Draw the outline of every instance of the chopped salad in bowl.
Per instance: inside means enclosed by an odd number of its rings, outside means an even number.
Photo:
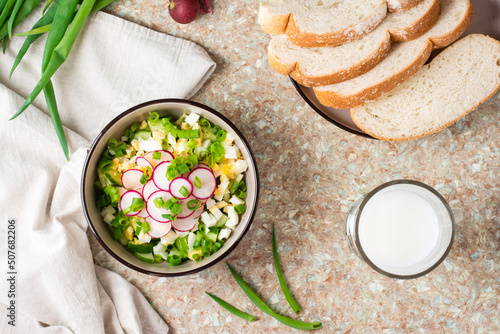
[[[95,208],[108,231],[108,238],[121,244],[120,255],[125,250],[139,261],[128,259],[141,267],[155,266],[155,275],[159,269],[167,275],[172,267],[184,267],[195,272],[199,265],[211,263],[213,258],[220,258],[223,251],[230,251],[246,231],[255,211],[258,190],[254,184],[256,179],[247,175],[249,167],[256,176],[256,168],[252,154],[248,155],[249,147],[242,151],[236,141],[246,144],[235,132],[221,126],[201,110],[158,109],[154,108],[146,112],[142,111],[143,118],[134,121],[120,132],[116,132],[103,143],[101,138],[102,153],[94,158],[95,169],[93,184],[93,199]],[[86,212],[89,222],[95,223]],[[243,220],[245,225],[243,231],[240,225]],[[89,204],[84,197],[84,207]]]

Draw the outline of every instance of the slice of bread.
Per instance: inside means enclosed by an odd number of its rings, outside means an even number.
[[[439,0],[425,0],[405,12],[389,13],[384,21],[373,31],[357,40],[336,46],[313,48],[304,48],[291,43],[286,35],[276,35],[271,41],[268,47],[268,56],[271,66],[278,72],[284,75],[289,75],[301,84],[309,87],[332,84],[348,80],[365,73],[379,63],[387,54],[390,48],[391,40],[409,40],[419,37],[431,28],[437,22],[440,12]]]
[[[337,45],[360,38],[374,29],[385,17],[387,13],[387,5],[385,0],[320,0],[316,1],[306,0],[262,0],[260,4],[258,20],[264,30],[271,34],[286,34],[294,44],[305,47],[315,47]]]
[[[466,115],[497,92],[500,87],[500,42],[488,36],[477,34],[473,34],[465,37],[444,50],[429,63],[423,66],[416,74],[385,96],[351,110],[351,115],[355,123],[365,132],[377,138],[392,141],[400,141],[420,138],[437,132],[447,127]]]
[[[457,39],[468,27],[472,18],[473,11],[469,0],[441,0],[441,14],[436,24],[427,32],[419,38],[409,42],[394,43],[388,55],[377,65],[367,72],[350,80],[330,85],[315,87],[314,91],[320,103],[339,109],[348,109],[377,98],[389,92],[417,72],[420,67],[427,61],[433,48],[447,46]]]
[[[409,9],[417,5],[423,1],[424,0],[386,0],[387,2],[387,6],[389,11],[392,12],[404,11]]]

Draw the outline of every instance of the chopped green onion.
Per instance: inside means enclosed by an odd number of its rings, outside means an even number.
[[[293,311],[297,314],[301,309],[300,307],[291,294],[285,281],[282,271],[279,259],[276,240],[275,227],[273,223],[272,237],[273,249],[273,256],[277,274],[282,290],[289,304]]]
[[[241,214],[245,212],[246,210],[246,208],[244,204],[239,204],[235,206],[234,209],[236,213]]]
[[[141,198],[134,198],[131,205],[123,211],[126,215],[127,214],[131,212],[136,212],[141,210],[145,208],[145,204],[143,199]]]
[[[122,238],[123,234],[122,230],[118,228],[117,228],[113,230],[113,238],[114,240],[118,240],[118,239]]]
[[[220,142],[224,142],[227,136],[227,132],[224,130],[220,129],[216,134],[216,140]]]
[[[114,205],[118,204],[119,201],[121,197],[117,189],[113,186],[110,185],[104,188],[104,192],[109,196],[111,204]]]
[[[170,214],[162,214],[162,217],[168,220],[175,221],[176,218]]]
[[[193,248],[197,248],[201,245],[200,241],[195,241],[193,245]]]
[[[174,204],[178,202],[178,199],[175,197],[173,197],[166,201],[165,203],[164,201],[163,207],[168,210],[171,209],[171,208]]]
[[[144,171],[143,174],[140,179],[140,183],[144,185],[151,177],[152,175],[152,171],[151,167],[147,166],[146,166]]]
[[[254,321],[258,318],[257,317],[244,312],[240,310],[223,300],[216,296],[209,293],[209,292],[205,291],[210,297],[222,307],[231,313],[248,321]]]
[[[230,189],[235,190],[239,187],[239,182],[235,182],[231,185]]]
[[[235,194],[238,198],[243,199],[246,197],[246,193],[245,191],[237,190]]]
[[[198,164],[199,160],[196,154],[192,153],[190,153],[189,159],[192,164],[193,165],[194,165]]]
[[[194,139],[190,139],[186,144],[187,147],[191,149],[197,146],[197,141]]]
[[[177,215],[181,213],[182,211],[182,204],[180,203],[175,203],[171,206],[171,210],[170,208],[172,214]]]
[[[204,224],[200,224],[198,228],[201,233],[206,234],[207,232],[207,228]]]
[[[192,211],[194,211],[201,207],[201,201],[197,199],[193,199],[195,200],[190,200],[187,204],[187,208]]]
[[[149,116],[148,120],[150,124],[154,126],[155,125],[157,124],[160,119],[158,113],[156,112],[152,112]]]
[[[200,127],[203,127],[209,129],[211,128],[211,124],[208,120],[204,118],[200,118],[198,122],[199,122]]]
[[[202,185],[202,183],[201,179],[197,176],[195,176],[194,183],[195,186],[199,189],[201,189]]]
[[[147,221],[143,223],[142,226],[142,232],[145,234],[151,230],[149,229],[151,229],[149,224]]]
[[[202,260],[203,259],[202,256],[198,255],[200,254],[195,253],[192,257],[194,261],[198,262]]]
[[[175,241],[175,245],[179,251],[185,251],[189,250],[189,246],[188,245],[185,237],[183,238],[177,238]]]
[[[178,166],[179,175],[180,174],[182,174],[190,171],[190,169],[186,163],[186,162],[183,163]]]
[[[162,197],[158,197],[153,200],[154,205],[158,208],[161,208],[165,203]]]
[[[97,209],[98,208],[102,208],[110,204],[110,200],[108,195],[104,194],[101,194],[98,198],[96,202]]]
[[[174,165],[169,165],[167,169],[166,176],[169,181],[173,180],[179,173],[179,172],[176,166]]]
[[[110,170],[111,169],[113,165],[113,161],[110,159],[104,157],[99,161],[98,166],[98,168],[105,172]]]
[[[154,152],[152,157],[153,157],[154,160],[158,160],[161,159],[161,152]]]
[[[179,188],[179,192],[182,196],[183,195],[184,198],[187,198],[189,196],[190,192],[183,186],[181,186],[180,190]]]
[[[179,130],[177,131],[177,135],[179,138],[188,139],[196,139],[200,138],[200,130],[198,129],[194,130]]]
[[[137,237],[140,233],[142,229],[141,226],[137,226],[135,230],[135,235],[137,235]]]
[[[202,256],[205,257],[209,257],[210,255],[210,251],[208,247],[203,247],[202,245]]]
[[[268,305],[263,302],[260,298],[229,264],[227,264],[233,276],[238,284],[253,303],[261,310],[265,313],[273,317],[277,320],[290,327],[303,330],[312,330],[317,329],[322,327],[322,323],[317,321],[312,323],[308,323],[297,320],[291,319],[280,315],[274,312]]]
[[[157,263],[161,263],[163,259],[161,255],[159,254],[155,254],[154,257],[154,262]]]

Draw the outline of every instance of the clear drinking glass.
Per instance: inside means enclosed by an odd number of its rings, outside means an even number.
[[[348,243],[353,252],[376,271],[389,277],[400,279],[408,279],[420,277],[428,273],[438,266],[446,257],[450,251],[453,243],[455,227],[455,221],[452,210],[441,194],[427,185],[417,181],[407,180],[396,180],[381,185],[354,203],[345,220]]]

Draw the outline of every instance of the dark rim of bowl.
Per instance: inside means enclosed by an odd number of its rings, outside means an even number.
[[[227,118],[217,111],[207,106],[197,102],[181,99],[170,98],[168,99],[158,99],[145,102],[130,108],[117,116],[104,127],[95,139],[88,152],[83,168],[80,193],[85,217],[93,233],[96,237],[102,247],[117,260],[126,266],[136,271],[153,276],[167,277],[182,276],[193,274],[206,269],[216,264],[232,252],[247,233],[255,217],[258,205],[260,190],[260,183],[258,169],[254,154],[250,146],[240,130]],[[255,169],[256,193],[255,204],[249,218],[247,225],[233,245],[226,250],[219,258],[200,267],[187,271],[175,273],[163,273],[140,268],[128,262],[119,256],[111,249],[105,243],[98,234],[94,227],[87,209],[87,203],[85,197],[85,182],[91,156],[95,153],[96,147],[98,143],[105,133],[117,122],[125,116],[141,108],[151,105],[160,103],[182,103],[198,107],[207,111],[217,116],[225,122],[235,131],[242,141],[250,154],[251,159]]]
[[[451,250],[454,241],[455,229],[455,219],[452,211],[444,197],[437,191],[433,188],[421,182],[412,180],[400,179],[402,180],[396,180],[385,183],[379,186],[366,195],[362,202],[361,202],[355,224],[355,243],[362,259],[374,270],[386,276],[397,279],[414,279],[426,275],[440,265],[448,255]],[[387,272],[377,266],[368,258],[361,245],[359,239],[359,222],[363,208],[364,208],[368,201],[372,197],[381,190],[389,186],[397,184],[406,184],[404,183],[419,186],[429,191],[433,194],[438,197],[445,207],[450,217],[452,230],[449,244],[442,256],[431,266],[427,269],[419,273],[411,275],[399,275]]]
[[[314,104],[306,95],[301,88],[299,83],[297,83],[290,75],[289,78],[295,88],[299,94],[312,109],[326,120],[345,131],[346,131],[359,136],[371,139],[377,140],[379,139],[375,138],[364,132],[355,130],[348,127],[338,122],[333,119]]]

